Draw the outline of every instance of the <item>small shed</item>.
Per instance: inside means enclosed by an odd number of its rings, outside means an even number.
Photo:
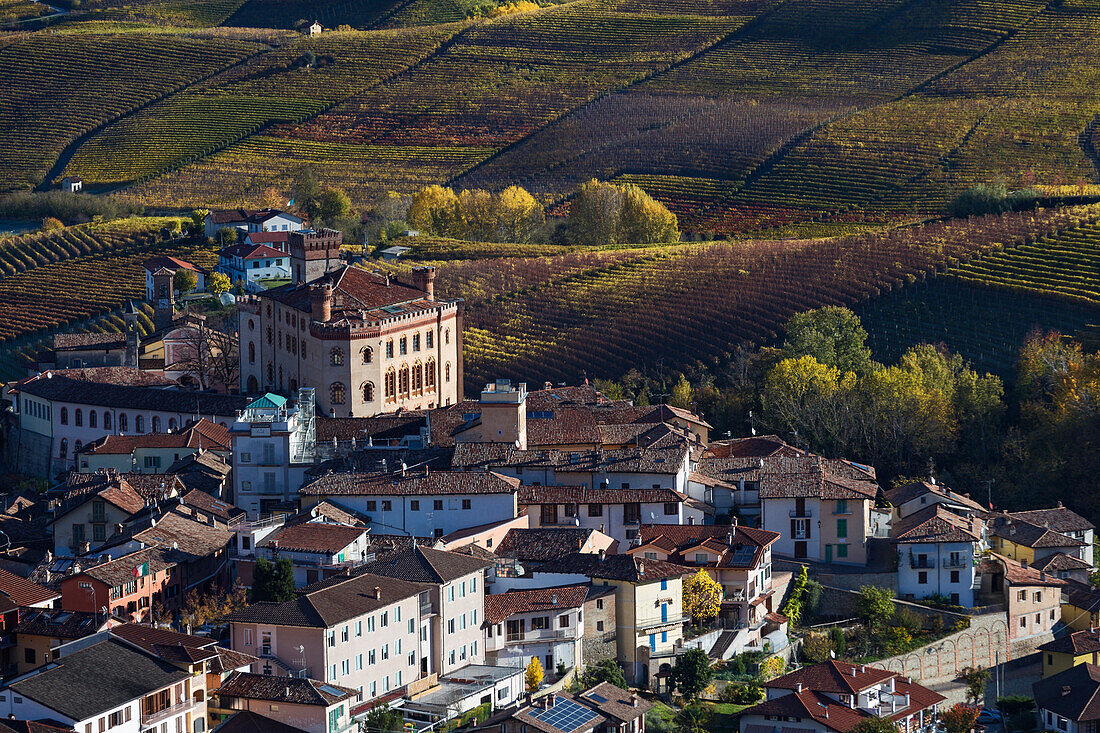
[[[311,36],[318,35],[323,32],[323,26],[319,22],[315,21],[307,26],[306,31],[306,35]]]
[[[81,178],[77,177],[71,177],[67,176],[62,179],[61,184],[61,190],[74,193],[82,190],[83,183]]]

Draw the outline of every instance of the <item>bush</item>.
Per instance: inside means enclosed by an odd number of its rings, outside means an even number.
[[[839,659],[845,655],[847,641],[844,632],[838,627],[833,627],[829,633],[830,640],[834,651]]]
[[[904,629],[912,637],[917,637],[923,632],[923,620],[920,614],[913,610],[904,606],[899,606],[895,612],[893,620],[891,625]]]
[[[1004,182],[1000,180],[990,184],[979,184],[959,194],[952,203],[953,214],[957,217],[964,217],[1027,210],[1034,208],[1038,198],[1037,192],[1030,188],[1009,192]]]
[[[64,224],[57,218],[50,216],[43,219],[41,227],[41,230],[46,232],[59,230],[64,228]]]

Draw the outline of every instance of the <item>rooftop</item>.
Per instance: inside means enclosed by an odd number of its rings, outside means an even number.
[[[982,536],[982,520],[977,518],[967,519],[936,503],[900,519],[891,526],[891,538],[896,543],[956,543],[979,542]]]
[[[1089,653],[1100,652],[1100,631],[1094,628],[1069,633],[1039,646],[1038,649],[1042,651],[1078,655]]]
[[[333,301],[330,320],[326,323],[331,325],[354,326],[374,325],[396,316],[405,316],[439,309],[442,304],[428,298],[426,293],[389,277],[376,274],[354,266],[344,266],[306,284],[288,284],[262,292],[259,297],[272,299],[306,314],[312,314],[311,293],[318,286],[331,285],[333,289]]]
[[[389,473],[333,472],[322,475],[302,487],[299,491],[300,495],[319,496],[357,495],[362,496],[423,496],[515,493],[520,488],[520,480],[489,471],[432,471],[424,468]]]
[[[531,529],[516,528],[510,529],[495,549],[496,555],[526,561],[546,562],[581,549],[595,531],[589,528],[565,527],[548,527]]]
[[[497,624],[514,615],[539,612],[552,612],[581,607],[587,598],[588,585],[574,585],[551,588],[543,588],[524,590],[516,590],[488,595],[485,598],[484,620],[487,625]]]
[[[978,513],[984,513],[988,510],[967,494],[960,494],[943,485],[929,481],[917,481],[884,491],[884,496],[891,505],[896,507],[924,496],[933,495]]]
[[[15,605],[26,607],[46,602],[60,597],[60,593],[11,572],[0,567],[0,594],[11,600]]]
[[[348,699],[358,697],[358,690],[312,679],[264,675],[245,672],[232,672],[221,684],[216,694],[221,698],[232,697],[267,701],[273,703],[281,703],[318,706],[327,707]]]
[[[663,550],[672,561],[688,564],[688,555],[697,549],[705,549],[719,557],[717,567],[750,568],[757,567],[763,558],[764,550],[780,538],[779,532],[740,526],[700,525],[670,525],[648,524],[640,527],[637,544],[628,551],[638,555],[644,547],[651,546]]]
[[[990,531],[996,536],[1014,543],[1032,548],[1045,548],[1078,547],[1085,545],[1083,541],[1029,521],[1006,513],[1001,513],[990,518],[989,523]]]
[[[334,554],[342,550],[367,533],[367,529],[323,522],[306,522],[284,526],[269,535],[256,546],[268,549],[311,553]]]
[[[1100,667],[1090,663],[1083,663],[1034,683],[1032,688],[1037,707],[1048,710],[1070,720],[1081,722],[1100,720]]]
[[[677,578],[692,572],[691,568],[664,561],[638,558],[630,555],[605,555],[601,558],[599,554],[572,553],[540,566],[535,572],[581,575],[596,579],[618,580],[639,583],[647,583],[672,578]]]
[[[189,415],[235,416],[237,410],[243,406],[247,398],[236,395],[226,395],[169,388],[173,383],[137,370],[124,367],[102,367],[100,368],[49,371],[17,382],[10,390],[54,402],[112,407],[140,411],[174,412]]]

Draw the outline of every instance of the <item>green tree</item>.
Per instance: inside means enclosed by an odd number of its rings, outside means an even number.
[[[258,558],[253,570],[253,582],[252,593],[254,602],[267,601],[279,603],[291,600],[296,596],[295,591],[292,562],[286,557],[277,560],[274,564],[265,558]]]
[[[295,206],[311,220],[318,218],[320,211],[320,204],[323,190],[311,166],[305,165],[297,168],[291,187],[291,191]]]
[[[568,222],[568,229],[570,237],[575,243],[583,245],[609,245],[618,243],[619,225],[622,212],[624,195],[619,187],[593,179],[581,185],[571,206]]]
[[[723,594],[721,585],[714,580],[705,570],[700,568],[696,573],[683,583],[682,594],[682,603],[685,610],[695,623],[703,623],[717,618],[720,608]]]
[[[370,709],[364,719],[364,729],[376,733],[404,733],[404,718],[400,712],[392,708],[388,704],[382,703]]]
[[[189,293],[197,287],[197,276],[195,272],[185,268],[181,268],[175,272],[173,279],[173,284],[175,289],[182,293]]]
[[[868,371],[872,365],[870,349],[866,345],[867,333],[856,314],[848,308],[837,306],[828,306],[796,314],[789,319],[785,327],[786,335],[783,351],[785,357],[811,356],[822,364],[835,368],[842,373],[851,372],[862,374]]]
[[[700,649],[694,648],[679,656],[678,656],[671,672],[670,679],[680,693],[686,698],[691,699],[707,688],[713,676],[713,672],[706,653]]]
[[[856,382],[854,373],[842,374],[837,368],[821,363],[811,355],[799,357],[783,359],[765,376],[763,393],[761,397],[767,422],[781,432],[796,433],[812,445],[830,453],[839,452],[849,444],[851,428],[849,407]]]
[[[859,616],[869,628],[882,628],[895,612],[893,593],[888,589],[870,585],[865,585],[860,588],[856,603]]]
[[[215,272],[209,275],[207,279],[207,290],[214,295],[219,295],[229,291],[231,287],[231,283],[229,277],[223,273]]]
[[[830,640],[832,647],[838,658],[843,658],[846,651],[847,642],[844,632],[838,627],[833,627],[829,633]]]
[[[780,612],[787,617],[791,626],[797,626],[801,618],[803,609],[802,605],[806,587],[808,582],[808,575],[806,566],[804,564],[800,569],[798,574],[794,579],[788,591],[787,600]]]
[[[194,235],[204,232],[205,219],[210,213],[210,211],[206,209],[196,209],[191,212],[190,216],[189,227],[193,235]]]
[[[693,406],[694,400],[694,391],[690,383],[685,376],[681,374],[678,381],[672,388],[669,403],[671,405],[683,409],[689,409]]]
[[[341,189],[330,187],[321,192],[318,202],[317,212],[321,221],[331,224],[342,218],[347,217],[351,211],[351,201],[348,195]]]
[[[238,242],[238,229],[231,227],[224,227],[217,231],[214,238],[216,245],[220,248],[230,247]]]
[[[593,664],[586,666],[581,676],[583,688],[588,689],[603,682],[608,682],[622,689],[627,689],[628,685],[620,668],[614,659],[604,658]]]
[[[894,722],[888,718],[877,716],[870,716],[872,717],[864,718],[853,727],[849,729],[848,733],[897,733],[898,729]]]
[[[673,720],[675,726],[678,733],[708,733],[710,729],[711,710],[699,705],[688,705],[678,711]]]
[[[979,665],[977,666],[968,666],[960,670],[960,677],[967,687],[967,700],[974,706],[980,705],[985,701],[986,687],[991,677],[990,670]]]

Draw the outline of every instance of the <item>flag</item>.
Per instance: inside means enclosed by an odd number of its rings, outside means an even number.
[[[135,578],[144,576],[148,574],[148,561],[137,566],[133,570],[133,574]]]

